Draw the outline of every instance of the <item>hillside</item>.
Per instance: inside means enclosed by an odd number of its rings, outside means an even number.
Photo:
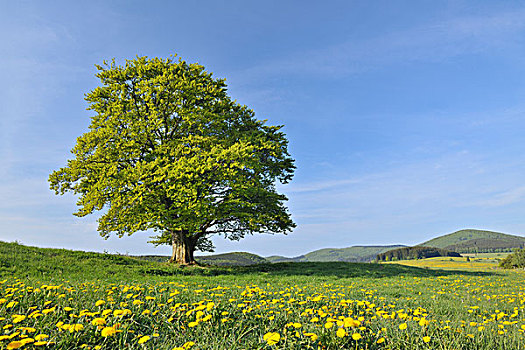
[[[525,247],[525,237],[516,236],[497,232],[471,229],[466,229],[435,238],[420,244],[420,245],[444,249],[461,253],[487,252],[508,251]]]
[[[224,281],[234,281],[238,283],[239,278],[244,278],[251,283],[259,278],[266,280],[268,275],[286,278],[290,276],[302,276],[309,278],[314,276],[328,278],[339,277],[344,278],[365,276],[372,278],[392,277],[401,275],[410,276],[438,276],[444,273],[415,268],[395,265],[388,266],[376,264],[366,264],[346,262],[300,263],[268,263],[246,266],[211,267],[189,266],[181,267],[176,265],[113,254],[33,247],[14,243],[8,243],[0,241],[0,278],[29,278],[60,282],[67,280],[67,283],[93,281],[108,283],[131,283],[139,281],[167,280],[172,281],[173,277],[182,278],[188,276],[205,278],[211,276],[223,276]]]
[[[397,248],[404,247],[403,245],[390,245],[388,246],[354,246],[346,248],[327,248],[314,251],[294,258],[290,258],[279,256],[274,256],[266,257],[267,260],[274,263],[277,262],[327,262],[332,261],[355,262],[369,262],[375,260],[376,256],[381,253]]]

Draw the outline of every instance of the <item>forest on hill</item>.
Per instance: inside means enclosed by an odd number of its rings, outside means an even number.
[[[460,253],[481,253],[504,252],[509,252],[518,249],[525,248],[525,237],[490,231],[470,229],[465,229],[454,232],[450,234],[443,235],[422,243],[419,245],[424,246],[439,248]]]
[[[405,260],[422,259],[427,258],[444,256],[457,257],[462,257],[459,253],[450,251],[443,249],[431,247],[416,246],[414,247],[404,247],[396,249],[390,250],[386,252],[378,254],[376,258],[377,261],[386,261]]]

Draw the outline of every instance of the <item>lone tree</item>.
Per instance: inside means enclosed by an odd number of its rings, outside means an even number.
[[[105,239],[115,232],[119,237],[139,231],[154,230],[151,244],[171,244],[173,249],[170,261],[182,264],[194,263],[194,250],[213,251],[210,235],[218,234],[232,240],[238,240],[248,234],[267,232],[285,234],[295,226],[284,204],[287,198],[275,190],[277,181],[284,184],[291,180],[295,166],[287,148],[288,142],[280,126],[270,126],[256,119],[253,111],[229,98],[224,79],[215,79],[198,64],[189,64],[174,57],[166,59],[138,57],[121,66],[113,62],[96,65],[101,85],[86,95],[89,110],[95,111],[88,132],[79,137],[72,151],[75,157],[67,162],[67,166],[53,172],[49,177],[50,187],[58,195],[69,191],[80,195],[77,204],[80,208],[74,215],[82,217],[102,209],[104,214],[98,219],[98,231]]]

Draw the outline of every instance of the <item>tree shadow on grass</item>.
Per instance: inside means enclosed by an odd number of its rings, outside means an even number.
[[[496,275],[499,273],[486,271],[444,270],[438,270],[414,267],[395,264],[358,263],[346,262],[283,262],[285,263],[263,264],[247,266],[229,267],[215,267],[211,266],[203,267],[199,267],[171,268],[167,266],[166,269],[151,269],[145,272],[146,274],[170,276],[171,275],[191,275],[210,276],[231,275],[242,276],[247,275],[286,276],[290,277],[295,276],[329,277],[342,278],[356,278],[360,277],[371,278],[384,278],[400,276],[415,277],[434,277],[455,275],[470,276],[487,276]]]

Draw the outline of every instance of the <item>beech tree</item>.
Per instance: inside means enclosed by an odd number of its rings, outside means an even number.
[[[106,239],[113,233],[121,237],[140,231],[153,230],[152,244],[172,244],[172,256],[170,261],[182,264],[194,263],[194,250],[214,251],[210,236],[217,234],[232,240],[237,240],[254,233],[286,233],[295,227],[285,204],[287,198],[276,191],[276,183],[288,183],[292,178],[295,167],[287,148],[288,141],[280,126],[272,126],[256,118],[252,110],[233,101],[228,95],[225,79],[216,79],[199,64],[189,64],[173,56],[166,59],[141,57],[126,61],[125,65],[116,65],[115,60],[96,66],[101,84],[85,96],[89,110],[94,111],[88,131],[79,137],[66,166],[49,175],[50,188],[57,194],[69,192],[79,195],[77,216],[82,217],[97,211],[103,213],[98,220],[98,232]]]

